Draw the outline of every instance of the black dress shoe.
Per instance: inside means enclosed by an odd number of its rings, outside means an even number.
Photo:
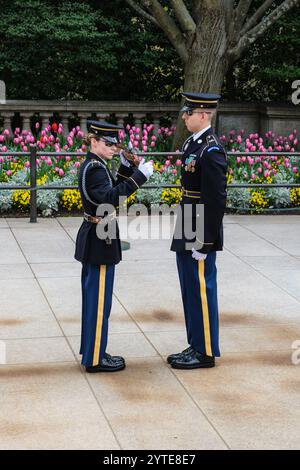
[[[105,352],[104,355],[105,358],[108,359],[113,359],[115,361],[121,362],[125,363],[125,359],[121,356],[113,356]]]
[[[187,369],[206,368],[210,368],[215,366],[215,360],[214,356],[209,356],[205,355],[193,350],[190,354],[186,354],[171,362],[171,367],[177,369]]]
[[[126,367],[125,361],[116,360],[114,356],[107,355],[110,357],[105,356],[98,365],[94,366],[86,366],[86,372],[90,373],[105,372],[113,372],[122,370]]]
[[[167,358],[167,362],[170,364],[173,363],[171,362],[178,359],[183,355],[190,354],[193,350],[193,349],[190,345],[189,347],[182,351],[182,352],[174,354],[169,355]]]

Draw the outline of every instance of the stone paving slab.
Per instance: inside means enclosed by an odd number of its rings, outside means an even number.
[[[128,359],[128,369],[122,373],[103,377],[95,376],[87,377],[105,412],[123,448],[130,449],[227,449],[226,444],[211,425],[201,411],[195,404],[192,398],[186,394],[184,389],[161,359],[151,358],[136,359]]]
[[[300,381],[299,371],[291,363],[291,350],[287,351],[258,352],[231,354],[224,354],[220,366],[213,369],[212,373],[205,369],[203,374],[189,374],[184,371],[176,371],[175,374],[186,389],[193,397],[195,401],[222,436],[231,449],[299,449],[300,439],[300,397],[299,393]]]
[[[61,449],[119,449],[120,447],[108,422],[78,365],[67,362],[56,364],[31,364],[12,366],[1,366],[0,383],[0,393],[5,405],[1,407],[0,428],[0,435],[1,449]]]

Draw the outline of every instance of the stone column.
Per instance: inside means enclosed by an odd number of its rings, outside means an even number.
[[[87,133],[87,120],[90,115],[89,113],[78,113],[78,116],[80,120],[80,127],[82,132]]]
[[[10,132],[12,136],[13,134],[12,128],[11,124],[12,118],[14,116],[14,112],[2,112],[2,115],[4,119],[3,125],[4,127],[4,129],[8,129]]]
[[[97,113],[96,115],[98,120],[101,121],[105,121],[107,120],[109,115],[107,114],[101,113]]]
[[[61,113],[61,121],[63,128],[63,137],[67,137],[69,133],[69,114],[65,113]]]
[[[52,113],[42,112],[39,113],[40,117],[40,123],[42,131],[46,126],[50,125],[49,124],[49,120],[52,115]]]
[[[123,115],[119,114],[117,116],[117,124],[123,126],[124,126],[124,118],[128,116],[127,115]]]
[[[133,118],[134,116],[135,123],[135,127],[137,127],[141,129],[142,132],[142,121],[141,121],[144,116],[144,114],[138,113],[134,113]]]
[[[160,126],[160,122],[159,118],[154,118],[154,123],[153,121],[154,127],[154,128],[153,132],[156,137],[158,134],[158,130]]]

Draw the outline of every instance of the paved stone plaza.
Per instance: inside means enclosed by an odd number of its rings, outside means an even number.
[[[186,347],[182,307],[174,253],[169,251],[170,240],[137,240],[131,242],[131,249],[123,254],[123,262],[117,267],[114,300],[110,325],[109,352],[126,356],[127,368],[120,373],[87,375],[80,365],[79,354],[81,301],[80,280],[80,264],[74,260],[74,242],[81,218],[40,219],[37,224],[30,224],[27,219],[0,219],[0,344],[6,347],[6,365],[0,365],[0,449],[9,449],[295,449],[300,447],[300,365],[292,364],[292,344],[300,338],[300,216],[226,216],[225,221],[225,251],[218,255],[218,285],[221,328],[221,344],[222,356],[213,370],[176,371],[164,362],[167,355]]]

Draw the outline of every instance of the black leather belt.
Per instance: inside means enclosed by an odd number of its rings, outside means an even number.
[[[97,224],[104,220],[105,220],[105,223],[109,223],[116,219],[116,214],[114,213],[106,215],[105,217],[95,216],[89,215],[91,214],[84,213],[83,217],[84,217],[85,220],[92,223]]]
[[[93,216],[90,215],[86,213],[85,212],[83,216],[86,221],[97,224],[103,219],[101,217]]]
[[[91,214],[84,213],[84,215],[83,216],[85,221],[92,223],[97,224],[104,220],[105,220],[105,225],[113,221],[116,217],[115,213],[108,215],[104,217],[95,216],[89,215]],[[107,245],[111,245],[112,244],[112,240],[111,240],[108,235],[105,239],[105,241]]]
[[[183,192],[182,195],[183,197],[194,198],[200,199],[201,195],[201,192],[197,191],[195,191],[187,190],[183,188]]]

